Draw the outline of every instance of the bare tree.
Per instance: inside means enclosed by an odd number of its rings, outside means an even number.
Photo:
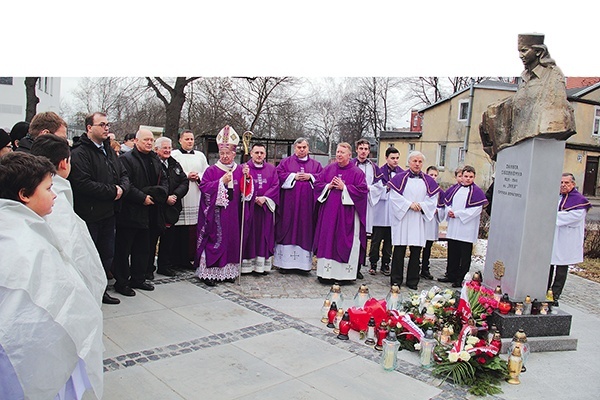
[[[377,139],[380,131],[388,129],[388,122],[396,107],[394,94],[400,87],[400,82],[397,78],[385,77],[367,77],[359,79],[358,86],[359,90],[357,100],[362,106],[367,113],[370,130],[373,137]]]
[[[165,128],[164,135],[176,141],[179,129],[183,106],[186,100],[185,88],[190,83],[200,78],[195,76],[190,78],[181,77],[177,77],[173,85],[166,82],[163,78],[157,77],[152,78],[146,77],[148,87],[154,91],[158,99],[162,101],[165,107]],[[164,89],[168,94],[163,94]]]
[[[229,89],[229,94],[232,100],[240,109],[241,113],[245,119],[244,130],[254,131],[259,123],[261,116],[265,113],[269,112],[269,109],[277,106],[289,100],[285,89],[295,84],[295,79],[290,77],[242,77],[233,79],[232,84]]]
[[[36,93],[36,84],[40,77],[26,77],[24,81],[25,88],[26,92],[26,107],[25,120],[29,123],[33,118],[37,111],[37,105],[40,101]]]

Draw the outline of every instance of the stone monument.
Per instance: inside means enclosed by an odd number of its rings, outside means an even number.
[[[545,298],[546,288],[551,257],[560,180],[563,166],[565,139],[576,133],[573,110],[567,100],[564,76],[550,56],[542,34],[520,34],[518,38],[518,50],[525,67],[521,82],[515,95],[498,103],[491,104],[483,116],[480,132],[484,149],[496,162],[493,202],[484,275],[484,284],[492,289],[499,285],[512,301],[522,301],[528,295],[541,301]]]

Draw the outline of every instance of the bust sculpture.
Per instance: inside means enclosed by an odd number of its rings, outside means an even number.
[[[544,34],[518,34],[518,51],[525,68],[521,76],[521,81],[515,95],[501,101],[489,105],[480,125],[480,134],[484,150],[495,161],[497,153],[504,148],[514,145],[526,139],[536,137],[552,138],[560,140],[564,140],[576,133],[573,109],[567,99],[564,75],[550,55],[544,41]]]

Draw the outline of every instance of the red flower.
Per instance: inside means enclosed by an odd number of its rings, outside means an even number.
[[[415,339],[415,336],[411,334],[407,334],[406,336],[406,340],[407,340],[411,341]]]
[[[480,315],[480,317],[483,321],[484,320],[487,318],[487,314],[483,313]]]
[[[486,361],[485,357],[479,357],[475,360],[480,364],[485,364],[486,362]]]
[[[423,324],[423,318],[419,317],[415,318],[415,320],[416,324],[420,325]]]

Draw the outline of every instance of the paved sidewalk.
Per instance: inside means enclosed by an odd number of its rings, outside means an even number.
[[[119,296],[123,302],[116,306],[104,305],[105,381],[105,399],[296,399],[386,399],[394,397],[405,399],[474,399],[463,389],[433,378],[430,372],[420,367],[416,353],[400,351],[397,371],[385,372],[378,363],[381,354],[359,341],[357,332],[351,332],[351,341],[340,341],[320,321],[320,308],[330,286],[318,283],[314,270],[310,275],[282,274],[274,271],[265,276],[243,275],[241,285],[227,283],[208,288],[186,271],[174,278],[155,279],[156,289],[152,292],[138,291],[134,298]],[[504,393],[492,398],[507,399],[596,399],[600,390],[600,361],[598,357],[597,333],[600,327],[599,284],[569,274],[560,307],[573,315],[571,335],[579,340],[577,351],[531,354],[520,385],[503,384]],[[351,301],[360,283],[368,284],[372,296],[383,299],[389,290],[389,278],[379,274],[374,276],[366,274],[364,280],[341,286],[347,301]],[[443,276],[445,260],[432,260],[431,271],[435,277]],[[418,289],[427,289],[433,285],[449,287],[436,281],[421,281]]]

